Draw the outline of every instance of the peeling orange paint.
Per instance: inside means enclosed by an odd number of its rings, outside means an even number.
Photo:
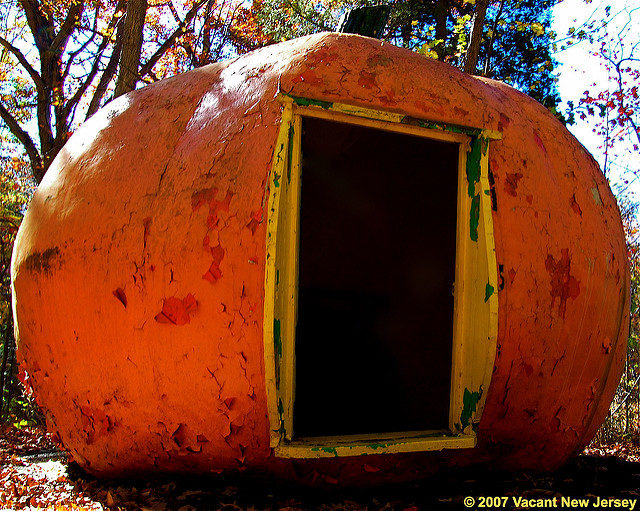
[[[507,173],[504,185],[505,190],[510,196],[516,197],[517,195],[518,183],[523,176],[524,175],[518,172],[513,173]]]
[[[174,297],[166,298],[163,302],[162,311],[155,316],[155,320],[160,323],[165,323],[177,325],[184,325],[190,322],[190,316],[197,308],[197,302],[192,294],[188,294],[185,298],[181,299]]]
[[[303,83],[314,86],[317,85],[322,85],[323,83],[322,78],[318,77],[313,69],[309,68],[304,71],[296,78],[294,78],[294,83]]]
[[[126,295],[124,289],[120,288],[117,288],[117,289],[113,291],[113,294],[123,305],[126,309],[127,304],[127,300]]]
[[[571,208],[577,215],[582,216],[582,211],[576,199],[575,194],[573,194],[571,198],[570,206]]]
[[[81,415],[81,427],[83,432],[86,436],[86,441],[88,444],[92,444],[100,437],[107,434],[112,428],[111,419],[100,409],[96,409],[85,406],[80,406],[79,408]]]
[[[267,47],[236,59],[204,67],[126,94],[108,104],[76,131],[58,155],[33,198],[16,240],[12,271],[21,373],[46,413],[48,424],[82,467],[100,476],[154,471],[205,472],[250,468],[318,484],[368,484],[421,477],[445,466],[483,461],[505,468],[555,469],[589,441],[607,412],[623,366],[629,317],[629,278],[624,237],[616,202],[593,158],[544,107],[504,84],[466,75],[445,64],[379,41],[353,35],[323,33]],[[502,131],[502,140],[491,141],[490,158],[496,259],[500,270],[497,352],[475,449],[296,461],[275,457],[270,447],[265,382],[263,323],[266,224],[271,164],[283,110],[278,93],[327,102],[340,102],[435,122]]]
[[[211,253],[212,257],[212,261],[211,265],[208,270],[203,276],[202,278],[212,283],[213,283],[222,277],[222,272],[220,269],[220,264],[224,256],[224,249],[219,245],[212,247],[208,247],[208,238],[205,238],[205,243],[209,249]]]
[[[358,84],[365,88],[369,89],[378,88],[376,81],[376,74],[365,70],[361,70],[359,79]]]
[[[545,264],[547,270],[551,277],[551,289],[550,293],[552,298],[551,307],[553,307],[556,299],[558,299],[558,306],[561,317],[565,318],[567,299],[575,300],[580,293],[580,283],[575,277],[570,274],[571,266],[571,261],[569,255],[569,250],[565,248],[561,252],[561,257],[557,262],[551,254],[548,255]]]

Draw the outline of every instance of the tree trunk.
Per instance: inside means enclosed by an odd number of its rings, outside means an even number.
[[[435,50],[438,56],[438,60],[444,60],[447,35],[447,17],[449,5],[448,4],[448,0],[438,0],[435,8],[436,26],[435,33],[436,39],[442,41],[436,45]]]
[[[470,43],[466,55],[464,71],[471,74],[476,74],[479,53],[482,37],[483,28],[485,20],[488,0],[476,0],[476,6],[475,10],[474,21]]]
[[[3,349],[2,360],[0,366],[0,419],[4,419],[5,405],[5,399],[10,399],[5,397],[6,394],[8,397],[8,392],[5,392],[6,373],[7,369],[8,357],[8,345],[9,335],[5,333],[3,340]]]
[[[499,21],[504,8],[505,0],[501,0],[499,7],[491,28],[491,36],[489,41],[487,47],[484,66],[483,76],[490,77],[489,73],[490,69],[490,63],[493,51],[493,46]]]
[[[143,32],[147,7],[147,0],[128,0],[124,27],[123,41],[120,56],[120,62],[119,71],[114,94],[114,98],[133,90],[138,80],[138,71],[140,64],[140,60],[143,37]]]

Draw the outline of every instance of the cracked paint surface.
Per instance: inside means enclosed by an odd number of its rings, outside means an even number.
[[[198,304],[193,295],[189,293],[182,299],[171,297],[164,299],[161,312],[158,313],[154,318],[157,322],[176,325],[184,325],[190,322],[192,313],[194,313],[197,309]]]
[[[558,313],[564,318],[566,313],[567,301],[570,297],[574,301],[580,293],[580,283],[575,277],[570,274],[571,268],[571,262],[568,249],[562,249],[560,259],[556,261],[550,253],[545,262],[545,266],[551,278],[551,286],[552,308],[557,298],[558,302]]]
[[[373,39],[343,34],[319,34],[266,48],[145,87],[114,100],[75,132],[54,162],[33,199],[17,238],[12,269],[21,370],[46,413],[49,428],[56,432],[76,461],[92,473],[103,475],[163,471],[264,470],[316,484],[367,484],[420,477],[448,465],[488,460],[505,467],[548,469],[556,467],[587,443],[606,414],[623,366],[629,303],[629,279],[621,224],[614,198],[592,157],[541,105],[504,84],[466,75],[447,65]],[[496,253],[501,279],[497,292],[499,304],[497,352],[475,449],[470,450],[305,460],[275,459],[269,445],[262,329],[268,184],[281,115],[277,93],[311,99],[316,106],[338,102],[399,113],[408,118],[502,131],[502,140],[490,142],[489,155]]]

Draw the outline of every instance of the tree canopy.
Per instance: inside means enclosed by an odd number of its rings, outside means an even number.
[[[395,0],[392,4],[391,19],[382,37],[388,41],[449,63],[466,71],[506,82],[532,96],[554,112],[559,102],[554,76],[555,62],[552,56],[555,35],[551,29],[551,10],[556,0]],[[370,4],[370,0],[262,0],[253,3],[258,24],[266,36],[273,41],[291,38],[336,27],[341,14],[353,7]]]
[[[74,129],[107,101],[131,90],[141,83],[149,83],[263,44],[260,34],[252,32],[251,10],[236,0],[9,0],[0,4],[0,103],[1,135],[4,142],[18,145],[17,155],[25,155],[23,162],[38,183]],[[5,170],[16,154],[5,149],[0,160]]]
[[[4,146],[0,161],[2,168],[31,174],[38,183],[74,129],[108,101],[139,86],[274,42],[325,30],[335,30],[342,15],[351,8],[381,3],[373,0],[254,0],[251,4],[238,0],[8,0],[0,5],[0,133]],[[505,81],[538,100],[562,119],[557,110],[559,99],[556,86],[554,52],[556,34],[551,29],[553,0],[383,0],[391,9],[390,19],[381,37],[392,43],[449,63],[471,73]]]

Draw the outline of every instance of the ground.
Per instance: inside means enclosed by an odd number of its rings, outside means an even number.
[[[14,428],[6,425],[0,429],[0,509],[173,510],[183,511],[204,509],[232,511],[237,509],[266,510],[298,510],[315,509],[366,510],[376,509],[410,511],[424,509],[479,509],[483,503],[487,509],[507,509],[544,504],[555,507],[580,507],[580,503],[602,504],[601,498],[619,498],[609,503],[628,508],[640,508],[640,448],[629,444],[618,444],[607,447],[590,448],[558,472],[546,474],[493,472],[483,467],[452,471],[415,483],[365,489],[310,489],[255,475],[241,474],[203,478],[165,478],[154,480],[99,480],[85,473],[66,458],[40,428]],[[562,497],[577,498],[575,502],[561,501]],[[495,502],[486,497],[503,497]],[[552,505],[555,496],[557,506]]]

